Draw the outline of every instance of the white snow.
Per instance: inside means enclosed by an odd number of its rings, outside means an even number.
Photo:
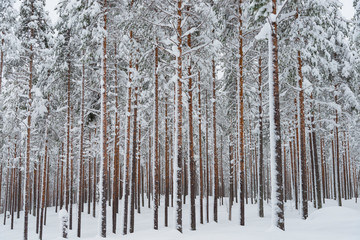
[[[309,203],[309,218],[306,220],[302,220],[298,210],[294,209],[294,202],[287,201],[285,205],[285,210],[286,232],[271,228],[271,206],[265,202],[264,204],[265,218],[259,218],[258,213],[257,204],[252,204],[246,205],[246,224],[243,228],[238,223],[239,209],[239,204],[234,203],[232,210],[233,221],[228,221],[228,198],[224,200],[224,205],[219,207],[219,223],[212,222],[203,224],[199,224],[199,218],[197,218],[197,231],[190,231],[189,208],[188,204],[184,205],[183,210],[183,235],[174,229],[173,212],[169,210],[169,227],[165,229],[163,220],[164,212],[164,205],[163,198],[159,210],[159,230],[153,230],[153,211],[146,207],[141,209],[141,214],[136,214],[135,219],[135,233],[126,235],[121,235],[122,225],[122,207],[118,216],[117,235],[113,234],[111,230],[111,208],[108,207],[107,222],[107,238],[112,239],[135,240],[178,240],[199,240],[203,239],[210,240],[236,240],[241,239],[266,240],[358,240],[360,235],[360,203],[356,204],[354,200],[343,200],[343,207],[337,207],[337,201],[327,199],[323,209],[319,210],[314,209]],[[58,215],[53,207],[48,209],[47,218],[47,224],[44,228],[43,240],[49,240],[62,239],[58,229],[59,224]],[[84,212],[82,219],[82,239],[91,240],[100,240],[104,238],[98,237],[97,221],[98,220]],[[0,224],[0,240],[23,239],[23,213],[20,218],[15,220],[14,230],[10,230],[9,220],[6,226]],[[36,218],[29,213],[29,240],[37,240],[38,236],[35,232]],[[73,229],[69,231],[69,239],[80,239],[76,237],[77,215],[77,208],[74,207]],[[199,206],[197,200],[197,211],[199,211]],[[206,222],[206,213],[204,210],[204,217]],[[210,211],[210,219],[212,219],[212,211]],[[0,214],[0,220],[4,215]],[[212,200],[209,205],[212,206]]]

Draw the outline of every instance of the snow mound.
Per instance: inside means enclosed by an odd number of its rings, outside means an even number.
[[[308,221],[335,221],[333,220],[339,221],[340,219],[344,219],[348,220],[352,219],[356,220],[357,218],[359,222],[359,228],[360,226],[360,211],[345,207],[328,207],[320,209],[314,212],[308,217]]]

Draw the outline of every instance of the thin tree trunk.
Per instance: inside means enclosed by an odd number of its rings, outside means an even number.
[[[299,78],[298,85],[300,90],[299,93],[299,105],[298,109],[299,113],[300,137],[300,161],[301,169],[300,167],[301,173],[300,172],[301,178],[301,187],[302,205],[301,203],[302,209],[302,219],[307,219],[308,215],[308,205],[307,200],[308,202],[307,189],[307,178],[306,155],[306,145],[305,126],[305,122],[304,99],[303,79],[302,70],[302,64],[301,53],[299,49],[297,57],[298,61],[298,70]]]
[[[141,166],[141,121],[139,121],[138,129],[139,131],[138,143],[137,144],[138,148],[136,156],[137,168],[137,211],[139,214],[141,213],[140,198],[142,187],[141,188],[142,181],[141,176],[142,171]]]
[[[2,39],[1,42],[1,46],[0,61],[0,95],[2,91],[2,78],[3,70],[4,54],[4,49],[3,51],[4,45],[4,39]]]
[[[208,95],[206,90],[205,107],[205,120],[206,118],[205,125],[206,133],[205,137],[206,147],[205,151],[206,153],[206,213],[207,223],[209,223],[209,201],[210,189],[209,184],[210,186],[209,177],[209,152],[208,133],[208,110],[207,103]]]
[[[85,107],[84,103],[85,99],[85,64],[83,60],[82,65],[82,72],[81,93],[81,102],[80,131],[80,147],[78,171],[78,196],[77,203],[78,207],[77,226],[77,237],[80,238],[81,236],[81,206],[83,201],[81,191],[82,187],[83,189],[83,184],[82,179],[83,181],[82,173],[84,158],[84,121]],[[90,141],[91,139],[91,134],[90,136]],[[89,163],[89,167],[90,169],[90,165]],[[85,55],[84,52],[83,55]],[[90,157],[89,160],[90,162]],[[90,179],[90,174],[89,177]],[[94,190],[95,192],[95,187]]]
[[[135,97],[134,108],[133,129],[133,140],[132,145],[133,143],[132,150],[132,169],[131,174],[132,172],[131,181],[131,192],[130,213],[130,225],[129,232],[132,233],[134,232],[134,221],[135,215],[134,217],[135,207],[135,197],[136,193],[135,192],[136,184],[137,175],[136,177],[137,155],[137,119],[138,99],[138,87],[135,87],[135,92],[134,90]]]
[[[182,185],[182,149],[182,7],[182,0],[178,0],[177,5],[177,42],[178,54],[176,58],[177,62],[177,71],[176,94],[176,110],[175,125],[174,148],[174,157],[176,160],[176,229],[182,233],[182,201],[181,197]]]
[[[165,227],[168,227],[168,216],[169,198],[169,154],[169,146],[168,127],[168,109],[167,96],[165,99]]]
[[[28,87],[29,85],[28,94],[28,102],[27,131],[26,153],[25,180],[25,195],[24,202],[25,200],[24,222],[24,240],[28,240],[28,217],[30,201],[30,162],[31,140],[31,119],[32,95],[32,90],[33,68],[33,58],[34,60],[33,46],[34,45],[30,44],[30,49],[29,72],[29,78]],[[34,30],[35,29],[31,28],[30,33],[30,38],[33,39],[34,37]],[[31,8],[32,14],[34,11],[34,2],[31,2]]]
[[[342,206],[342,202],[341,197],[342,195],[340,189],[340,165],[339,148],[339,139],[338,122],[339,124],[338,116],[338,112],[339,111],[335,110],[336,114],[335,115],[335,120],[336,124],[335,129],[335,135],[336,147],[335,151],[336,153],[336,157],[337,163],[336,161],[337,167],[337,185],[338,195],[337,193],[338,199],[338,205],[341,206]],[[335,102],[337,105],[337,94],[335,97]]]
[[[115,70],[115,125],[115,130],[114,151],[114,160],[113,179],[114,177],[113,186],[113,197],[112,202],[113,200],[112,211],[112,232],[116,234],[117,213],[118,213],[119,191],[118,193],[119,187],[119,135],[119,131],[120,125],[118,113],[119,105],[119,101],[118,97],[119,91],[118,81],[117,66],[117,45],[115,42],[114,46],[115,62],[114,66]]]
[[[42,240],[43,232],[43,226],[44,212],[44,208],[46,207],[45,203],[46,199],[46,192],[47,176],[47,172],[48,164],[47,166],[48,150],[48,138],[47,131],[47,127],[46,125],[45,136],[45,148],[44,163],[43,172],[42,189],[42,193],[41,208],[40,227],[40,234],[39,236],[40,240]],[[49,106],[48,109],[49,111]]]
[[[201,107],[201,98],[200,79],[200,72],[198,72],[198,128],[199,152],[199,163],[200,187],[200,213],[200,224],[203,224],[204,220],[203,219],[203,189],[204,191],[203,182],[203,172],[202,153],[202,141],[201,128],[202,124]]]
[[[154,122],[154,145],[153,143],[154,161],[153,159],[154,167],[155,178],[154,185],[154,229],[157,230],[158,228],[158,209],[159,205],[160,183],[160,179],[159,173],[160,169],[159,148],[159,95],[158,97],[159,93],[158,87],[159,89],[158,76],[158,46],[156,46],[155,49],[155,70],[154,68],[155,76],[155,87],[154,92],[155,90],[154,96],[155,94],[154,117],[155,117]],[[156,42],[157,44],[157,40],[156,38]]]
[[[316,195],[315,190],[316,192],[315,185],[315,172],[314,159],[313,142],[311,131],[311,129],[310,128],[308,133],[309,135],[309,145],[310,153],[311,167],[310,165],[311,171],[311,177],[312,181],[309,184],[311,187],[313,191],[312,196],[314,198],[312,198],[314,206],[315,209],[317,205],[316,202],[317,202]],[[309,178],[310,180],[310,177]],[[311,194],[311,191],[310,192]]]
[[[101,237],[106,238],[106,210],[107,178],[108,165],[107,146],[107,93],[106,87],[107,75],[107,38],[105,34],[103,37],[103,45],[102,68],[101,95],[101,118],[100,137],[101,141],[100,146],[100,185],[100,194],[101,210],[101,214],[100,218],[101,226],[100,233]],[[103,29],[106,34],[107,30],[107,0],[103,0],[103,25],[104,23]]]
[[[245,184],[244,174],[245,168],[244,163],[245,159],[244,148],[245,143],[244,142],[244,99],[243,86],[244,82],[243,75],[243,33],[242,26],[243,28],[242,15],[242,0],[239,0],[238,14],[239,14],[238,18],[239,24],[239,66],[240,76],[238,86],[239,105],[238,108],[239,113],[238,117],[239,127],[239,142],[240,146],[239,146],[240,180],[240,225],[245,226],[245,198],[244,200]]]
[[[190,229],[192,230],[196,230],[196,210],[195,206],[196,184],[196,169],[194,157],[194,148],[193,125],[193,88],[192,83],[193,81],[191,75],[191,58],[189,55],[188,77],[189,75],[188,90],[188,110],[189,138],[189,151],[190,173],[190,225]],[[188,34],[187,43],[187,44],[190,50],[191,48],[191,34]],[[189,11],[189,7],[187,10]]]
[[[233,180],[234,172],[234,160],[233,145],[233,141],[232,136],[230,133],[229,142],[229,171],[230,169],[229,178],[229,219],[231,222],[232,214],[231,216],[232,210],[233,201],[234,195],[234,183],[233,185],[234,179]]]
[[[316,127],[314,119],[314,111],[312,111],[311,118],[312,128],[312,138],[313,148],[314,164],[315,170],[314,168],[315,174],[315,179],[314,179],[316,187],[316,191],[317,205],[318,209],[320,209],[322,208],[321,189],[321,182],[319,165],[318,158],[317,148],[316,131]],[[313,96],[311,94],[311,100]],[[311,106],[312,108],[312,103]]]
[[[213,114],[213,145],[214,173],[214,221],[218,223],[218,207],[219,187],[218,164],[217,150],[217,146],[216,135],[217,135],[216,128],[216,84],[215,80],[216,80],[215,64],[215,60],[213,58],[212,63],[212,76],[213,80],[212,84],[212,88],[213,96],[212,94]]]
[[[96,190],[97,180],[97,164],[96,157],[94,157],[93,160],[93,216],[95,219],[96,213],[96,196],[97,188]]]
[[[68,63],[67,61],[68,67],[68,72],[67,91],[67,136],[66,155],[66,184],[65,182],[66,190],[66,194],[65,207],[66,211],[68,211],[69,203],[70,195],[69,197],[70,191],[70,178],[69,174],[70,166],[70,119],[71,99],[71,67],[70,56],[68,56]],[[70,34],[70,30],[68,30],[68,35]]]
[[[259,147],[258,162],[259,162],[258,166],[259,166],[258,172],[259,176],[258,192],[259,208],[259,217],[264,217],[264,167],[263,146],[263,119],[262,98],[262,60],[260,55],[259,59],[259,63],[258,61],[259,67],[258,87],[259,107],[259,142],[258,140]]]
[[[70,149],[71,147],[70,154],[70,213],[69,217],[70,217],[69,225],[69,229],[72,230],[73,220],[73,209],[74,197],[74,193],[73,188],[74,190],[73,182],[74,184],[74,177],[73,179],[74,173],[74,165],[73,148],[74,150],[73,143],[73,138],[71,138],[70,143]],[[71,109],[71,132],[73,132],[74,122],[74,112],[72,107]]]
[[[335,201],[336,199],[336,173],[335,156],[335,149],[334,145],[335,135],[335,131],[334,134],[334,139],[331,140],[332,148],[332,162],[333,178],[333,195]]]
[[[125,180],[124,178],[125,186],[124,212],[123,229],[123,235],[127,234],[128,214],[128,201],[130,186],[129,187],[130,181],[129,183],[130,177],[129,178],[130,158],[130,144],[131,116],[131,95],[132,71],[132,56],[130,56],[129,64],[128,83],[128,92],[127,111],[126,118],[127,116],[126,131],[125,146],[126,156],[125,165],[126,163],[125,170]],[[130,38],[132,41],[133,37],[133,33],[134,32],[130,31]]]

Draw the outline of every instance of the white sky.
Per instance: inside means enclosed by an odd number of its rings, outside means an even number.
[[[339,1],[343,3],[343,5],[342,12],[344,17],[348,19],[351,19],[353,16],[354,15],[353,0],[341,0]]]
[[[354,14],[353,1],[354,0],[339,0],[343,5],[342,12],[345,18],[350,19],[352,18]],[[55,10],[54,10],[59,0],[46,0],[46,7],[45,7],[49,12],[50,17],[52,20],[53,24],[56,22],[57,18],[57,14]],[[18,0],[16,4],[17,7],[19,7],[19,0]]]

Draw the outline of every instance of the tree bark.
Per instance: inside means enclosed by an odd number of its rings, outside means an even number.
[[[107,178],[108,163],[107,148],[107,92],[106,88],[107,74],[107,38],[105,34],[103,37],[103,41],[102,45],[103,49],[102,64],[102,70],[101,93],[101,129],[100,135],[101,141],[100,154],[101,158],[100,183],[100,188],[101,216],[100,215],[101,226],[100,233],[101,237],[106,238],[106,210]],[[106,34],[107,30],[107,0],[103,0],[103,25],[104,23],[103,29]]]
[[[199,170],[200,180],[199,178],[200,184],[199,186],[200,190],[200,200],[199,198],[200,204],[200,222],[202,225],[204,221],[203,218],[203,189],[204,191],[203,182],[203,172],[202,153],[202,136],[201,131],[202,125],[201,106],[201,98],[200,79],[200,72],[198,72],[198,129],[199,153]]]
[[[182,234],[182,201],[181,197],[182,191],[182,155],[182,7],[182,0],[178,0],[177,3],[177,44],[178,54],[176,58],[177,64],[177,71],[176,94],[176,113],[175,122],[174,151],[175,149],[174,156],[176,160],[176,229]]]
[[[153,159],[154,167],[155,178],[154,185],[154,229],[157,230],[158,228],[158,213],[160,189],[160,179],[159,173],[160,169],[159,148],[159,98],[159,94],[158,71],[158,46],[156,46],[155,49],[155,87],[154,91],[155,99],[154,111],[155,115],[154,124],[154,142],[153,146],[154,152],[154,161]],[[158,44],[157,40],[155,44]]]
[[[240,225],[244,226],[245,224],[245,184],[244,172],[245,170],[245,163],[244,165],[245,160],[244,145],[245,147],[244,138],[244,98],[243,87],[244,83],[243,74],[243,33],[242,26],[243,28],[242,15],[242,0],[239,0],[238,16],[239,26],[239,66],[240,76],[238,86],[239,104],[238,108],[239,112],[238,118],[239,126],[239,145],[240,143],[239,149],[240,177]]]
[[[264,217],[264,167],[263,146],[263,119],[262,98],[262,60],[260,55],[259,59],[259,63],[258,61],[259,67],[258,87],[259,107],[259,135],[258,146],[259,144],[258,150],[259,148],[258,157],[258,164],[259,168],[258,171],[259,181],[258,185],[259,189],[258,188],[259,213],[259,217]]]
[[[196,184],[196,169],[194,157],[194,148],[193,125],[193,89],[192,83],[193,81],[191,75],[191,58],[189,55],[188,68],[188,74],[189,78],[188,87],[188,114],[189,120],[188,118],[189,130],[189,151],[190,173],[190,216],[190,229],[192,230],[196,230],[196,210],[195,206]],[[189,48],[190,50],[191,48],[191,34],[188,34],[187,44]]]
[[[272,0],[272,8],[271,25],[270,38],[269,40],[271,48],[269,50],[270,54],[269,59],[270,68],[269,69],[270,79],[269,83],[270,87],[270,107],[270,135],[272,136],[270,139],[272,175],[271,182],[272,180],[272,221],[275,226],[282,230],[285,230],[284,217],[284,210],[282,182],[282,163],[281,132],[280,110],[279,89],[279,76],[278,53],[277,23],[275,16],[277,12],[276,0]]]

